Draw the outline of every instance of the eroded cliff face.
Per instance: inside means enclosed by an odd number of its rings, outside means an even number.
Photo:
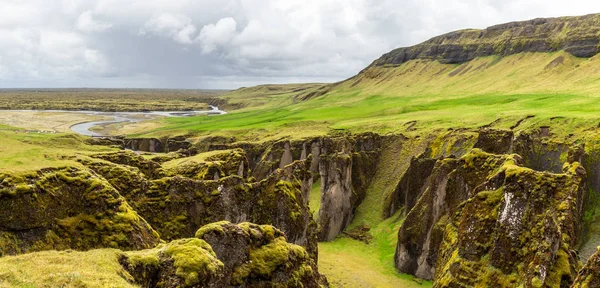
[[[578,254],[584,242],[586,246],[595,245],[585,236],[592,232],[586,219],[593,219],[595,202],[589,200],[597,198],[597,187],[592,187],[597,181],[595,149],[585,149],[585,141],[561,140],[554,137],[551,127],[544,126],[517,132],[482,128],[468,153],[458,158],[451,153],[431,159],[439,144],[432,141],[425,152],[413,158],[393,194],[388,213],[392,214],[399,209],[405,209],[406,218],[398,233],[398,243],[395,257],[396,267],[402,272],[409,273],[421,278],[434,280],[435,287],[468,287],[476,285],[506,287],[524,286],[529,287],[568,287],[573,283],[581,266],[580,261],[586,262],[588,256]]]
[[[454,285],[496,284],[500,286],[507,287],[523,284],[529,287],[564,287],[572,283],[579,268],[579,262],[576,251],[581,229],[581,220],[586,189],[585,182],[585,170],[577,163],[566,166],[564,173],[558,174],[536,171],[520,166],[516,163],[506,162],[483,183],[473,189],[472,194],[446,226],[442,243],[439,250],[434,281],[436,287],[446,287]]]
[[[73,167],[57,169],[45,169],[19,177],[14,177],[6,174],[0,175],[0,247],[0,255],[55,249],[73,249],[84,250],[108,247],[130,250],[150,248],[159,243],[159,234],[140,216],[134,210],[120,194],[105,180],[84,169]]]
[[[577,17],[542,18],[526,21],[514,22],[492,26],[482,30],[474,29],[461,30],[445,34],[431,39],[415,46],[395,49],[376,60],[370,66],[398,65],[408,61],[418,59],[437,60],[442,63],[454,64],[467,62],[475,58],[495,55],[502,56],[526,52],[551,52],[563,50],[577,57],[592,57],[600,51],[598,47],[600,42],[599,31],[600,15],[595,14]]]
[[[154,247],[160,240],[173,241],[198,237],[209,243],[187,240],[175,245],[207,250],[208,244],[214,251],[202,275],[216,283],[232,283],[234,276],[218,277],[240,273],[227,267],[242,265],[214,245],[221,228],[236,235],[218,239],[227,247],[246,247],[245,235],[254,230],[218,222],[270,224],[280,230],[289,242],[302,246],[312,262],[317,260],[317,240],[331,241],[348,227],[368,193],[381,189],[382,219],[402,212],[404,221],[399,230],[395,264],[399,271],[432,280],[437,287],[471,286],[484,283],[509,287],[522,284],[527,287],[564,286],[573,283],[587,255],[578,254],[579,247],[596,245],[590,237],[588,200],[598,196],[599,149],[585,147],[590,142],[555,137],[553,127],[541,126],[517,131],[484,127],[478,130],[451,129],[426,137],[414,139],[399,135],[358,134],[256,143],[239,143],[221,139],[215,144],[195,142],[193,150],[216,150],[198,162],[185,160],[174,166],[161,163],[188,156],[181,152],[148,157],[129,151],[98,154],[79,158],[80,167],[43,170],[23,176],[3,175],[0,187],[0,205],[19,208],[16,213],[5,209],[0,224],[0,247],[5,254],[52,249],[88,249],[106,247],[136,250]],[[150,278],[172,272],[172,258],[166,257],[168,247],[162,246],[156,254],[161,264],[138,283],[155,283]],[[316,221],[308,207],[310,199],[320,198],[320,209]],[[207,235],[213,235],[208,238],[199,237],[196,231],[202,227],[212,227]],[[261,277],[250,270],[242,282],[249,283]],[[310,197],[311,188],[317,181],[320,186],[320,197]],[[128,268],[136,274],[143,269],[135,265]]]

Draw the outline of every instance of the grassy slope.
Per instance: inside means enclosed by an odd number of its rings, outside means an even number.
[[[553,124],[561,125],[552,132],[564,135],[596,126],[598,121],[597,111],[600,106],[600,72],[599,57],[580,59],[563,52],[550,53],[525,53],[502,58],[486,57],[459,65],[454,65],[422,60],[411,61],[396,67],[378,67],[372,68],[341,84],[325,95],[300,103],[272,100],[268,106],[242,109],[221,117],[209,117],[166,119],[164,127],[148,134],[173,133],[224,134],[258,141],[283,137],[297,138],[323,134],[336,130],[347,130],[353,132],[398,132],[410,135],[424,135],[431,132],[460,127],[474,128],[496,121],[494,127],[507,128],[530,114],[536,117],[523,122],[520,127]],[[399,176],[395,171],[402,171],[406,164],[400,161],[403,149],[383,158],[385,168],[378,172],[350,227],[366,224],[372,227],[373,243],[366,244],[344,237],[320,245],[320,268],[334,284],[343,286],[354,285],[364,287],[410,287],[418,284],[407,277],[395,272],[392,261],[397,229],[390,229],[400,225],[400,220],[383,220],[381,216],[383,200],[391,191],[389,180],[392,175]],[[413,149],[421,144],[412,142]],[[245,98],[253,96],[251,90]],[[557,120],[553,117],[567,117]]]
[[[579,59],[562,52],[557,53],[521,54],[503,58],[489,57],[479,59],[460,65],[448,65],[427,61],[412,61],[396,67],[383,67],[373,68],[336,87],[329,94],[303,102],[294,103],[292,97],[297,94],[292,86],[285,86],[283,92],[266,93],[263,87],[252,90],[239,90],[227,95],[232,102],[246,103],[246,107],[223,116],[213,117],[172,118],[161,120],[164,126],[144,135],[184,133],[229,135],[258,141],[283,137],[299,138],[311,135],[320,135],[341,129],[357,132],[369,131],[388,132],[399,132],[411,135],[423,134],[452,127],[477,127],[501,118],[494,126],[507,128],[526,115],[536,115],[522,125],[539,125],[553,121],[552,117],[562,116],[570,119],[560,121],[564,133],[570,133],[572,128],[582,131],[597,124],[597,112],[600,102],[600,71],[599,58]],[[411,287],[417,285],[410,277],[396,273],[392,262],[398,227],[403,219],[381,219],[382,201],[390,191],[389,178],[407,164],[400,162],[403,149],[383,158],[385,168],[378,172],[364,202],[357,211],[352,227],[362,224],[371,225],[374,242],[366,244],[344,237],[320,245],[320,268],[334,284],[345,286],[380,287]],[[62,163],[60,157],[44,158],[49,153],[58,153],[53,149],[45,150],[42,143],[55,143],[54,135],[9,135],[10,151],[0,145],[0,166],[18,170],[32,167]],[[254,96],[262,99],[259,106],[247,105]],[[411,121],[416,121],[415,130],[409,129]],[[42,162],[25,160],[35,158]],[[65,154],[76,153],[68,149]]]
[[[308,134],[322,134],[341,129],[356,132],[372,131],[387,132],[407,132],[410,121],[417,121],[413,131],[407,134],[422,134],[437,129],[455,127],[477,127],[501,118],[499,125],[510,126],[525,115],[535,115],[538,120],[559,116],[583,119],[597,118],[595,113],[600,103],[600,73],[599,56],[589,59],[580,59],[563,52],[550,53],[528,53],[509,56],[503,58],[485,57],[460,65],[442,64],[430,61],[418,60],[408,62],[396,67],[374,67],[337,86],[326,95],[295,104],[281,102],[282,106],[253,107],[234,111],[228,115],[215,117],[172,118],[163,120],[164,126],[145,135],[157,135],[168,133],[220,134],[257,139],[284,137],[302,137]]]
[[[91,152],[101,152],[115,150],[104,146],[95,146],[84,144],[84,137],[72,134],[65,134],[61,133],[53,134],[24,133],[14,132],[10,130],[0,130],[0,168],[0,172],[16,173],[34,170],[47,167],[68,166],[75,166],[79,165],[75,160],[78,155],[84,155]]]
[[[0,257],[0,287],[137,287],[128,282],[122,275],[128,275],[117,261],[118,250],[106,249],[85,252],[65,251],[49,251],[13,256]]]

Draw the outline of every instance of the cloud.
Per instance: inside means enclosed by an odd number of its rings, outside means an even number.
[[[191,19],[187,16],[183,14],[176,14],[164,13],[157,17],[154,17],[145,22],[144,26],[140,31],[139,35],[155,35],[168,37],[181,44],[189,44],[193,43],[197,29],[192,23]]]
[[[83,32],[102,32],[112,27],[111,24],[98,21],[93,18],[92,11],[88,10],[80,14],[77,20],[76,25],[77,29]]]
[[[237,23],[234,18],[229,17],[220,19],[216,24],[209,24],[204,26],[199,34],[198,39],[201,43],[202,47],[204,53],[209,53],[215,50],[218,46],[222,46],[229,43],[233,39],[236,34]]]
[[[264,83],[336,81],[352,76],[382,54],[396,47],[413,45],[439,34],[463,28],[482,28],[504,22],[542,17],[577,15],[600,11],[600,2],[588,0],[559,1],[555,0],[290,0],[283,1],[269,0],[93,0],[0,0],[0,87],[70,86],[200,88],[233,88]]]

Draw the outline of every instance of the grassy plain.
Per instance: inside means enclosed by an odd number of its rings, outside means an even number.
[[[53,110],[83,110],[106,111],[168,111],[191,110],[204,110],[208,108],[208,103],[213,103],[217,105],[224,103],[218,97],[227,91],[213,90],[178,90],[134,89],[0,89],[0,109]]]
[[[89,115],[77,113],[53,112],[20,111],[0,111],[0,123],[14,127],[19,127],[28,130],[42,130],[56,132],[71,132],[70,127],[75,124],[83,122],[94,121],[109,120],[113,118],[99,115]]]
[[[495,56],[480,58],[460,65],[444,64],[434,61],[417,60],[408,62],[396,67],[373,67],[345,82],[332,85],[328,94],[308,100],[293,103],[290,95],[282,92],[280,101],[272,100],[265,106],[243,108],[218,117],[171,118],[162,120],[163,126],[140,135],[159,135],[167,133],[194,134],[200,135],[213,134],[232,135],[253,139],[288,137],[304,138],[308,134],[320,135],[334,131],[364,132],[368,131],[424,134],[435,130],[462,127],[474,128],[494,122],[497,127],[509,127],[530,114],[541,121],[557,117],[564,117],[579,120],[596,119],[600,104],[600,56],[582,60],[563,52],[550,53],[526,53],[499,58]],[[250,90],[242,97],[242,90],[225,96],[231,101],[253,97],[261,98],[264,92]]]
[[[28,133],[16,132],[10,130],[0,130],[0,173],[19,173],[48,167],[69,166],[79,166],[75,159],[80,155],[84,155],[97,152],[111,151],[115,149],[104,146],[95,146],[86,144],[85,137],[69,133],[58,133],[54,134],[36,133]]]
[[[395,269],[393,260],[397,239],[397,233],[403,221],[399,213],[381,222],[371,229],[370,233],[373,237],[373,241],[369,244],[343,236],[329,242],[319,243],[319,271],[327,276],[330,283],[334,287],[401,287],[405,288],[420,287],[431,287],[431,282],[417,279],[410,275],[398,273]]]

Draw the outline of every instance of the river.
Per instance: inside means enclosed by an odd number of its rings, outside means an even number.
[[[59,111],[62,112],[69,112],[82,113],[90,115],[95,115],[110,116],[114,118],[112,120],[96,121],[84,122],[76,124],[70,127],[73,132],[87,136],[103,136],[95,132],[89,130],[96,126],[119,123],[132,122],[136,122],[154,119],[158,117],[184,117],[202,115],[209,115],[209,116],[226,114],[227,112],[224,111],[215,106],[210,106],[212,110],[196,111],[160,111],[138,112],[109,112],[87,111]]]

